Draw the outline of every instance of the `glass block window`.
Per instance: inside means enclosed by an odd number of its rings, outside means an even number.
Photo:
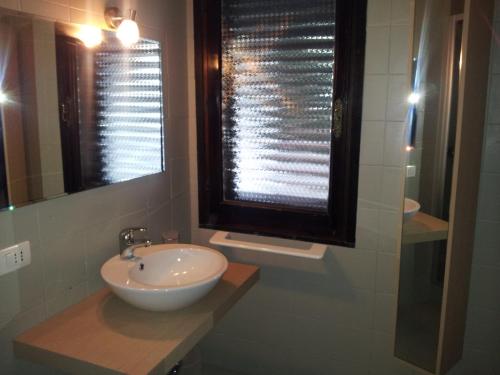
[[[123,181],[164,171],[163,144],[163,104],[161,58],[161,47],[159,42],[142,39],[128,49],[124,49],[119,40],[110,34],[94,55],[95,67],[95,111],[103,182],[108,183]]]
[[[221,53],[222,67],[222,132],[224,196],[225,200],[238,200],[326,211],[329,195],[335,29],[335,0],[223,0],[221,17],[222,29]]]

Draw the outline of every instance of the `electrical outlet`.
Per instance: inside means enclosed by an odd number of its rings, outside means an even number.
[[[415,177],[416,175],[416,166],[414,165],[408,165],[406,168],[406,177]]]
[[[23,267],[28,266],[31,262],[31,257],[30,242],[26,241],[1,250],[0,251],[0,275],[1,275],[15,271]]]

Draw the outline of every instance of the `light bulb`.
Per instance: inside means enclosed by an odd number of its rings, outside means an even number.
[[[413,104],[417,104],[419,101],[421,97],[421,95],[420,94],[416,92],[412,92],[408,97],[407,99],[408,103]]]
[[[99,28],[94,26],[88,25],[82,25],[79,30],[77,34],[78,39],[82,41],[87,48],[93,48],[101,44],[103,39],[102,32]]]
[[[124,19],[120,24],[117,30],[117,37],[125,47],[129,47],[134,44],[138,41],[140,36],[139,33],[139,29],[137,24],[135,21],[128,19]]]
[[[7,102],[8,101],[8,97],[1,89],[0,92],[0,104],[3,104]]]

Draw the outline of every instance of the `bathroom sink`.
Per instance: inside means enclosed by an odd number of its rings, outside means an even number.
[[[419,203],[416,201],[409,198],[405,198],[404,201],[404,221],[408,221],[418,213],[421,207]]]
[[[118,255],[108,260],[101,268],[101,275],[113,292],[123,300],[139,308],[152,311],[167,311],[181,309],[199,300],[213,288],[227,269],[228,263],[226,258],[219,252],[205,247],[188,244],[171,244],[167,245],[156,245],[135,249],[135,258],[128,260],[124,260]]]

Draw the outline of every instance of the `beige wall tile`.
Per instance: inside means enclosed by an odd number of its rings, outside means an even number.
[[[0,7],[1,7],[18,10],[20,9],[20,0],[0,0]]]
[[[21,0],[21,10],[25,12],[31,13],[48,18],[69,22],[69,7],[47,1],[39,0]]]

